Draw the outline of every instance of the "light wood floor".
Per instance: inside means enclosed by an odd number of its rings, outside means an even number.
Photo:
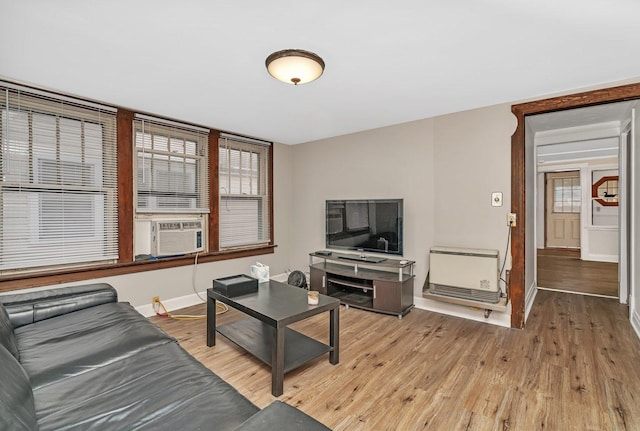
[[[524,330],[509,329],[416,309],[403,319],[354,309],[341,309],[340,364],[331,366],[327,355],[285,376],[284,393],[279,399],[297,407],[335,430],[596,430],[640,430],[640,342],[629,324],[626,307],[611,299],[540,290]],[[270,392],[270,370],[220,335],[214,348],[205,347],[205,321],[188,322],[153,318],[153,322],[178,339],[185,349],[261,408],[275,399]],[[328,313],[294,324],[297,330],[326,341],[328,337]],[[233,310],[219,318],[219,323],[242,317],[242,313]],[[204,304],[184,310],[189,313],[205,313]]]
[[[580,251],[573,249],[537,249],[537,284],[542,287],[580,293],[604,295],[618,298],[618,263],[587,261],[580,260]]]

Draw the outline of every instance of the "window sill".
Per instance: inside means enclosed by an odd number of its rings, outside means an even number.
[[[195,262],[195,255],[177,257],[155,260],[129,262],[89,267],[77,268],[70,270],[60,270],[30,274],[21,274],[4,276],[0,276],[0,292],[52,285],[134,273],[190,265]],[[198,263],[205,263],[274,253],[275,245],[262,246],[237,250],[228,250],[198,255]]]

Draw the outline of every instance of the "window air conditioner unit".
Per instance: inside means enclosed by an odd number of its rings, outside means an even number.
[[[152,220],[151,225],[151,255],[158,257],[165,256],[179,255],[198,252],[204,250],[203,226],[203,221],[198,219],[183,220]]]

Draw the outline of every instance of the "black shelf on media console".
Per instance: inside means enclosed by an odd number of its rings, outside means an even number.
[[[340,299],[343,304],[347,304],[359,308],[366,309],[372,311],[376,311],[373,305],[373,300],[371,296],[364,295],[356,292],[350,292],[346,290],[342,290],[332,294],[331,296],[337,299]]]

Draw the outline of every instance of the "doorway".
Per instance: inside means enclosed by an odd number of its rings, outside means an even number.
[[[618,272],[618,220],[616,208],[609,208],[608,216],[604,217],[597,198],[592,198],[591,178],[600,178],[602,172],[611,173],[600,169],[603,160],[612,161],[610,156],[617,157],[617,142],[615,147],[606,142],[602,142],[597,146],[603,153],[605,148],[609,148],[605,158],[586,160],[579,160],[580,154],[574,153],[575,160],[563,161],[564,166],[575,165],[575,169],[559,170],[554,163],[545,167],[545,160],[549,162],[548,158],[541,157],[538,161],[539,181],[537,205],[543,207],[538,213],[537,227],[541,232],[536,239],[536,279],[538,288],[574,293],[618,298],[619,293]]]
[[[537,245],[536,278],[538,288],[574,293],[618,298],[618,264],[614,262],[603,262],[595,260],[583,260],[582,256],[590,254],[581,252],[581,236],[582,226],[585,225],[585,231],[589,236],[590,220],[582,220],[583,208],[588,209],[587,205],[583,205],[583,201],[590,202],[591,190],[583,190],[581,183],[581,171],[577,169],[551,172],[540,172],[544,186],[540,188],[538,203],[544,203],[544,217],[541,224],[544,235],[544,243]],[[587,210],[585,216],[588,217],[591,211]]]
[[[534,198],[529,191],[533,189],[535,181],[535,160],[531,156],[533,149],[533,140],[525,122],[525,118],[532,115],[590,106],[597,106],[614,102],[629,101],[636,102],[640,97],[640,83],[615,87],[513,105],[511,109],[517,120],[517,128],[512,136],[511,157],[512,162],[511,189],[511,212],[516,213],[520,219],[520,223],[512,231],[512,242],[511,251],[512,263],[510,283],[511,303],[512,301],[511,326],[515,328],[523,328],[528,307],[532,304],[535,293],[535,244],[532,240],[535,236],[534,216],[532,203]],[[630,290],[635,289],[634,279],[638,269],[634,264],[634,258],[632,254],[628,260],[628,270],[633,277],[629,281]],[[629,240],[631,241],[630,250],[635,251],[636,224],[630,216]],[[634,169],[638,166],[639,158],[631,152],[629,159]],[[636,143],[640,138],[640,124],[632,134],[636,139]],[[635,301],[635,294],[630,304],[630,314],[634,317]],[[632,213],[638,205],[633,199],[630,203]],[[640,123],[636,118],[631,124]],[[640,316],[637,324],[640,329]],[[632,179],[633,187],[637,186]]]
[[[614,298],[618,298],[619,293],[618,272],[618,264],[611,262],[585,261],[580,258],[580,250],[568,248],[547,248],[537,250],[537,283],[539,289],[550,290]]]

